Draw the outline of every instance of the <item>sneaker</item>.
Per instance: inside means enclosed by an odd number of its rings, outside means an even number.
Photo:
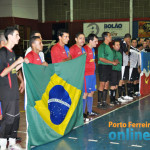
[[[125,98],[123,99],[130,101],[134,100],[132,99],[134,98],[127,95],[123,97]]]
[[[15,145],[10,145],[8,146],[8,150],[25,150],[18,144],[13,144]]]
[[[122,103],[120,102],[119,102],[116,98],[115,101],[115,105],[120,105]]]
[[[89,116],[97,116],[98,114],[94,112],[89,113],[88,111],[87,114]]]
[[[110,102],[110,106],[114,106],[115,104],[115,102]]]
[[[109,105],[105,102],[103,102],[101,106],[101,109],[105,109],[109,108]]]
[[[118,97],[118,101],[122,103],[125,103],[129,101],[127,100],[125,100],[123,96],[119,98]]]
[[[89,118],[85,118],[84,122],[87,123],[91,120]]]
[[[100,108],[101,108],[102,104],[103,103],[98,102],[97,107]]]
[[[135,92],[135,95],[139,97],[140,96],[140,92]]]

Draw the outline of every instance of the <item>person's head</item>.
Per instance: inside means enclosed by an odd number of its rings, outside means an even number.
[[[34,36],[39,36],[41,39],[42,41],[42,37],[39,31],[32,31],[30,35],[30,39]]]
[[[69,40],[69,35],[68,31],[67,31],[63,29],[61,30],[59,30],[57,34],[59,41],[62,45],[68,44]]]
[[[117,51],[119,51],[120,47],[120,41],[116,40],[113,42],[113,49]]]
[[[31,46],[33,51],[38,52],[38,53],[43,50],[43,44],[41,38],[38,36],[33,36],[30,40],[30,46]]]
[[[112,38],[110,33],[108,32],[103,32],[102,35],[103,40],[109,43],[112,41]]]
[[[145,49],[147,46],[147,42],[145,40],[143,43],[143,48]]]
[[[134,37],[131,41],[131,45],[135,48],[137,47],[137,39],[135,38]]]
[[[92,48],[96,47],[98,43],[98,37],[94,34],[89,34],[87,38],[87,41]]]
[[[131,36],[128,32],[126,35],[125,33],[124,40],[127,44],[130,43],[131,39]]]
[[[138,44],[143,44],[144,40],[144,38],[140,38]]]
[[[10,26],[12,27],[7,27],[4,32],[5,37],[7,41],[8,42],[13,43],[11,44],[15,44],[14,45],[19,43],[20,36],[19,35],[18,29],[16,27]]]
[[[80,47],[82,47],[85,43],[85,37],[83,33],[77,33],[75,36],[75,40],[77,45]]]
[[[150,42],[149,38],[146,38],[145,40],[147,43],[148,46]]]
[[[7,42],[5,38],[3,31],[1,34],[0,32],[0,48],[4,46]]]
[[[141,44],[137,44],[137,49],[141,51],[143,49],[143,45]]]

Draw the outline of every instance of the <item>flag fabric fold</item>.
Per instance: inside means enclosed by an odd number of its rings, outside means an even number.
[[[30,64],[23,64],[23,68],[25,83],[25,103],[27,126],[27,146],[29,150],[33,146],[38,146],[55,140],[70,132],[73,128],[78,126],[83,125],[83,115],[82,92],[85,67],[86,58],[85,54],[77,58],[66,62],[61,63],[51,64],[47,67],[38,65]]]
[[[141,52],[141,67],[140,82],[140,93],[141,95],[145,95],[150,94],[150,52]]]

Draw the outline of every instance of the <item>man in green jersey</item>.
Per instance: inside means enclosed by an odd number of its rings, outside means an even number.
[[[98,103],[97,107],[101,108],[106,109],[108,105],[106,102],[107,97],[107,93],[109,85],[109,83],[111,76],[112,69],[112,65],[117,65],[119,63],[118,60],[114,61],[113,58],[113,52],[110,47],[109,44],[112,40],[111,34],[108,32],[103,32],[102,35],[102,37],[104,41],[99,47],[98,50],[98,65],[99,77],[100,83],[98,91]]]
[[[119,50],[120,48],[120,42],[116,40],[115,42],[114,40],[113,47],[113,54],[114,58],[112,59],[117,60],[120,62],[115,66],[114,64],[112,67],[112,71],[110,85],[110,105],[114,106],[116,104],[120,104],[118,100],[115,99],[116,95],[116,93],[118,86],[119,82],[121,79],[121,75],[122,59],[122,55]]]

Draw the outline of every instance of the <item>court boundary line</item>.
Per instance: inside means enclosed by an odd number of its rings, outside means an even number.
[[[149,96],[150,96],[150,94],[149,94],[145,96],[136,100],[134,100],[134,101],[129,103],[125,105],[115,109],[104,114],[98,117],[93,119],[88,122],[83,124],[83,125],[78,126],[74,128],[73,129],[73,130],[85,125],[89,124],[91,122],[103,117],[109,114],[122,108],[132,104],[138,101],[140,101],[145,98]]]

